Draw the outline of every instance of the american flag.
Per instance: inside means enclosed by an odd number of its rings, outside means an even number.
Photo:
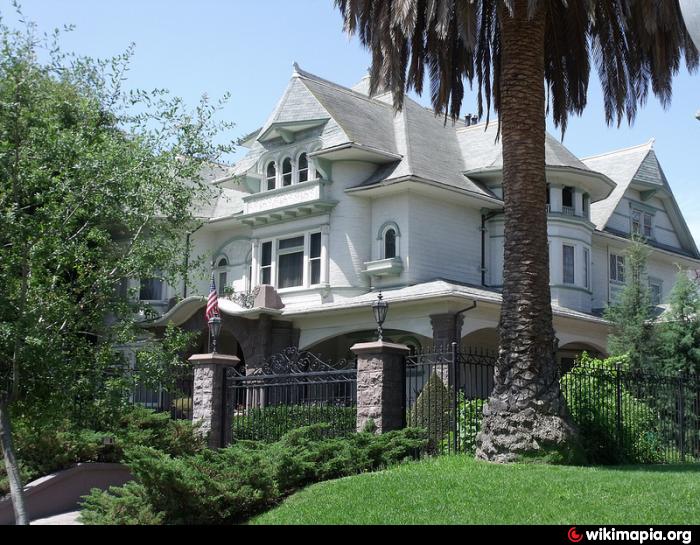
[[[207,321],[211,319],[215,315],[219,315],[218,299],[218,295],[216,286],[215,282],[214,273],[212,272],[210,291],[208,298],[206,307],[205,316]]]

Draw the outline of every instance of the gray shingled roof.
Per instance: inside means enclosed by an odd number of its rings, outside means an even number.
[[[487,127],[486,123],[458,128],[457,133],[460,147],[464,157],[466,173],[502,169],[503,165],[502,144],[500,140],[496,142],[496,137],[498,129],[498,120],[491,120]],[[548,166],[573,168],[586,171],[591,170],[551,134],[546,133],[545,146],[545,161]]]
[[[595,156],[584,158],[583,162],[591,169],[605,174],[617,184],[607,199],[591,204],[591,220],[600,231],[604,229],[613,213],[638,171],[640,166],[651,150],[654,141],[650,141],[644,144]]]

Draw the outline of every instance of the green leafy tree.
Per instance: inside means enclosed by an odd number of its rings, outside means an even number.
[[[477,1],[375,0],[336,0],[347,32],[357,35],[372,54],[371,94],[384,87],[393,93],[395,108],[401,109],[406,90],[423,93],[425,79],[429,79],[431,100],[436,114],[458,120],[467,83],[477,85],[479,118],[493,106],[498,115],[503,152],[504,249],[503,293],[499,328],[500,346],[494,388],[486,410],[476,456],[496,461],[514,461],[523,453],[565,447],[574,438],[556,376],[547,239],[545,152],[545,117],[550,112],[556,125],[565,130],[569,114],[581,114],[585,108],[591,68],[598,68],[607,123],[632,121],[651,90],[665,106],[670,102],[673,78],[682,63],[695,70],[699,57],[684,25],[677,0],[483,0]]]
[[[631,368],[635,370],[654,370],[658,364],[656,333],[654,323],[655,318],[646,274],[649,249],[642,239],[635,236],[625,255],[625,284],[614,302],[606,309],[605,318],[612,323],[612,330],[608,339],[608,350],[613,357],[628,354]]]
[[[661,325],[661,341],[664,372],[671,374],[683,374],[700,379],[700,288],[697,280],[691,279],[687,270],[680,269],[670,296],[670,309],[664,314]]]
[[[135,306],[119,287],[124,278],[147,278],[158,276],[174,283],[181,276],[186,232],[195,225],[191,202],[211,197],[211,188],[201,180],[202,168],[231,148],[212,144],[215,133],[228,126],[215,122],[221,104],[204,99],[193,111],[163,90],[127,92],[123,87],[132,51],[104,61],[63,53],[59,47],[60,31],[45,37],[31,23],[18,30],[0,22],[0,287],[0,439],[18,524],[26,522],[21,482],[12,445],[11,418],[30,412],[46,415],[71,413],[74,399],[99,399],[114,381],[104,379],[106,373],[118,378],[121,361],[115,354],[114,345],[136,338]]]

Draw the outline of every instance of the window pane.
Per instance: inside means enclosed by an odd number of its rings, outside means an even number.
[[[298,162],[299,182],[303,182],[308,180],[308,162],[307,155],[304,153],[299,156]]]
[[[311,278],[310,280],[311,284],[320,284],[320,279],[321,263],[319,259],[316,259],[311,262]]]
[[[220,267],[224,267],[228,266],[228,263],[226,258],[221,258],[217,266]]]
[[[303,252],[295,252],[297,253],[284,254],[280,255],[278,261],[279,267],[278,278],[279,288],[295,287],[303,285],[303,268],[304,256]]]
[[[385,235],[385,259],[393,258],[396,257],[396,234],[394,229],[389,229]]]
[[[313,233],[310,237],[310,258],[317,258],[321,256],[321,233]]]
[[[292,166],[291,159],[287,158],[283,161],[282,176],[283,186],[291,185],[292,181]]]
[[[262,244],[262,250],[261,263],[262,267],[271,265],[271,256],[272,242],[266,242]]]
[[[590,283],[589,276],[589,251],[588,249],[584,249],[584,286],[589,289],[589,281]]]
[[[271,267],[267,267],[262,269],[262,273],[261,282],[262,284],[271,285]]]
[[[303,248],[304,244],[304,236],[300,236],[296,237],[279,241],[279,247],[278,245],[279,250],[301,247]]]
[[[272,162],[268,164],[266,175],[267,179],[267,189],[270,190],[275,189],[276,175],[276,169],[275,164],[276,163]]]
[[[565,187],[562,192],[562,205],[568,207],[573,207],[573,190],[569,187]]]
[[[563,247],[563,279],[564,283],[574,284],[574,247],[565,245]]]
[[[155,278],[147,279],[141,280],[140,287],[140,300],[162,300],[162,280]]]
[[[221,294],[226,286],[227,278],[227,273],[225,272],[220,272],[219,275],[219,283],[217,287],[217,291]]]

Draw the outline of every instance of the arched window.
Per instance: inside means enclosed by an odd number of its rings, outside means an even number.
[[[283,162],[282,169],[282,183],[283,187],[288,186],[292,184],[292,163],[290,158],[285,158]]]
[[[384,258],[387,259],[396,257],[396,232],[393,228],[389,228],[386,232],[384,236]]]
[[[302,153],[298,159],[298,180],[300,183],[309,180],[309,167],[307,155],[306,153]]]
[[[227,284],[227,273],[228,261],[225,256],[218,260],[216,267],[218,272],[218,281],[217,290],[219,294],[223,294]]]
[[[276,166],[274,162],[270,162],[267,166],[266,173],[266,189],[271,190],[275,189],[276,185]]]

